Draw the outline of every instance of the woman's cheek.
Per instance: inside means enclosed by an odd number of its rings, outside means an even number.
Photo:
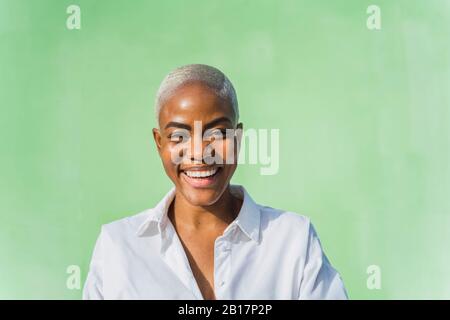
[[[224,156],[226,159],[226,164],[237,164],[237,154],[236,150],[237,150],[236,146],[234,142],[234,139],[227,139],[225,144],[224,147]]]
[[[171,164],[175,166],[181,164],[183,159],[184,153],[184,148],[183,144],[179,143],[181,144],[174,144],[170,146],[167,148],[168,160]]]

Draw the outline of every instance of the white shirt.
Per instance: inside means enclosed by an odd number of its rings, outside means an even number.
[[[214,252],[214,290],[216,299],[347,299],[347,294],[340,276],[330,264],[321,247],[320,241],[308,217],[256,204],[242,186],[231,185],[232,192],[244,201],[237,217],[215,241]],[[102,226],[94,251],[83,293],[83,299],[204,299],[194,277],[182,244],[167,214],[167,210],[175,195],[175,186],[155,207],[134,215]]]

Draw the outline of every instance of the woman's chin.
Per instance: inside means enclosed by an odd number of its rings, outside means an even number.
[[[217,202],[220,197],[220,193],[216,190],[212,189],[196,189],[192,190],[182,190],[182,193],[186,199],[191,205],[204,207],[212,205]]]

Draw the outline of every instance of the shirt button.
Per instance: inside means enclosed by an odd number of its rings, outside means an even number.
[[[220,284],[221,288],[225,283],[225,281],[221,281]]]

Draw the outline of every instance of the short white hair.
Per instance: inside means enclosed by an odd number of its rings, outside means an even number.
[[[202,64],[189,64],[177,68],[171,71],[163,80],[157,92],[155,105],[156,117],[157,122],[159,123],[159,117],[162,107],[178,88],[186,84],[194,82],[200,82],[209,87],[221,98],[229,101],[234,112],[236,123],[239,118],[238,102],[235,90],[231,82],[224,73],[214,67]]]

